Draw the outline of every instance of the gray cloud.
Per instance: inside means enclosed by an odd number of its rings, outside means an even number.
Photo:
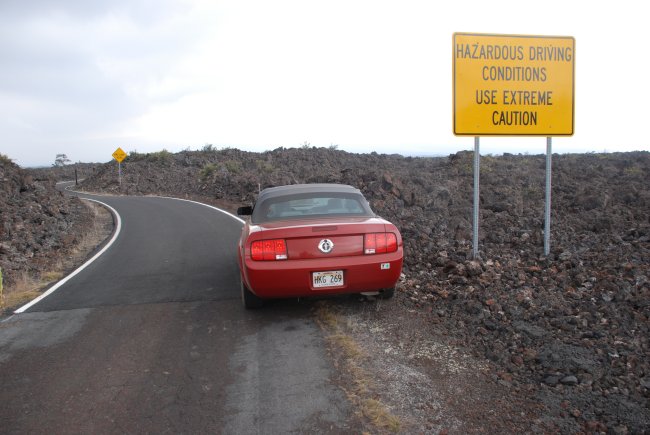
[[[158,21],[171,13],[181,13],[186,12],[188,8],[181,3],[170,0],[122,0],[100,1],[76,0],[3,0],[0,4],[0,15],[9,21],[21,20],[27,17],[45,16],[57,13],[61,13],[77,19],[90,19],[103,16],[112,13],[123,13],[132,17],[142,25]]]
[[[7,153],[20,164],[28,165],[49,162],[50,144],[82,142],[115,134],[131,119],[145,113],[150,103],[144,94],[148,84],[165,78],[178,60],[202,36],[184,18],[188,8],[173,2],[131,1],[104,2],[68,1],[9,1],[0,2],[0,104],[0,111],[5,115],[0,120],[0,152]],[[29,149],[14,147],[17,143],[30,144]],[[183,92],[166,97],[179,98]]]

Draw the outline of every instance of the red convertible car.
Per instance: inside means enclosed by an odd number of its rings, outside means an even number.
[[[245,308],[259,308],[266,299],[353,293],[377,292],[383,298],[393,297],[394,287],[400,276],[403,262],[403,247],[401,235],[393,224],[375,215],[359,190],[350,186],[334,184],[304,184],[269,188],[262,191],[253,207],[239,207],[238,215],[250,215],[242,230],[238,248],[238,259],[241,275],[241,293]]]

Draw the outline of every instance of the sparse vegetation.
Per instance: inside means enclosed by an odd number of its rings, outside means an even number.
[[[152,161],[155,162],[167,163],[171,161],[173,157],[173,154],[165,149],[162,150],[162,151],[151,153],[147,155],[147,159]]]
[[[236,160],[227,160],[224,164],[225,168],[232,174],[240,174],[243,170],[242,164],[240,161]]]
[[[254,162],[258,171],[266,173],[271,173],[273,170],[273,165],[268,161],[260,159],[259,159]]]
[[[143,160],[146,156],[146,154],[137,152],[137,150],[134,150],[127,153],[126,161],[131,161],[133,162]]]
[[[382,403],[375,399],[370,398],[363,400],[361,406],[363,414],[372,422],[374,426],[387,429],[393,432],[398,432],[401,426],[401,423],[399,419],[390,413]]]
[[[33,278],[29,276],[26,272],[22,272],[16,279],[14,284],[10,287],[7,287],[2,299],[2,308],[9,307],[15,307],[39,296],[40,294],[39,289],[43,286]]]
[[[71,162],[71,161],[67,156],[66,154],[57,154],[53,166],[58,167],[62,167]]]
[[[631,176],[635,177],[640,176],[643,174],[643,169],[637,166],[630,166],[632,167],[625,168],[624,171],[625,175]]]
[[[216,164],[212,163],[208,163],[200,170],[199,174],[199,178],[201,181],[205,181],[216,171],[218,167]]]
[[[174,154],[165,149],[157,152],[149,153],[141,153],[136,150],[131,151],[127,153],[126,162],[134,162],[146,160],[151,162],[170,163],[172,160]],[[185,152],[191,152],[186,150]]]
[[[14,307],[25,303],[39,296],[44,288],[64,277],[63,264],[60,261],[53,266],[56,270],[49,270],[35,275],[31,275],[24,271],[20,273],[14,283],[6,289],[6,297],[2,297],[2,307]]]
[[[399,418],[391,413],[375,392],[373,377],[364,367],[364,360],[367,356],[361,347],[350,334],[346,333],[346,327],[338,315],[327,302],[320,302],[316,310],[316,316],[317,322],[322,328],[334,356],[335,362],[349,380],[348,386],[344,390],[348,398],[362,416],[375,428],[396,432],[400,431],[401,423]]]
[[[1,153],[0,154],[0,163],[13,163],[13,161],[7,156]]]
[[[484,175],[493,172],[494,169],[497,164],[497,162],[496,158],[490,155],[485,155],[487,156],[482,156],[480,162],[480,166],[481,174]],[[472,167],[472,172],[473,170],[473,165]]]
[[[43,272],[41,275],[41,281],[48,283],[52,282],[56,282],[64,277],[64,273],[60,270],[55,270],[57,271],[51,271]]]

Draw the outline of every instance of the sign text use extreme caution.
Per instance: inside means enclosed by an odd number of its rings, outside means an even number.
[[[475,136],[498,135],[513,135],[568,136],[574,133],[574,80],[575,40],[571,37],[559,37],[454,33],[453,38],[453,64],[454,134]]]

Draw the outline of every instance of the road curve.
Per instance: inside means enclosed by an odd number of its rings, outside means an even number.
[[[296,432],[325,433],[356,432],[360,429],[341,390],[330,381],[336,375],[328,360],[321,332],[313,322],[310,302],[280,301],[259,312],[247,312],[241,307],[235,249],[241,224],[231,216],[196,203],[157,197],[101,197],[93,197],[113,207],[123,221],[120,234],[106,252],[50,295],[0,325],[0,425],[3,433],[142,433],[283,433]]]
[[[239,297],[236,259],[233,254],[241,227],[240,223],[231,217],[195,203],[155,197],[103,197],[98,199],[114,208],[121,216],[122,224],[121,233],[111,248],[82,272],[78,277],[56,292],[56,297],[46,298],[27,311],[47,311],[115,305],[226,299]],[[92,291],[88,291],[88,284],[92,285]]]

